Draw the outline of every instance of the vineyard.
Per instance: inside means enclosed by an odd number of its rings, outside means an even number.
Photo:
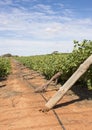
[[[25,57],[21,57],[15,58],[18,60],[23,63],[23,64],[31,69],[35,70],[39,72],[43,75],[48,79],[50,79],[54,74],[58,72],[62,72],[62,74],[59,80],[60,83],[62,84],[67,81],[70,76],[74,73],[81,63],[83,63],[83,61],[89,57],[92,53],[92,41],[85,40],[80,43],[78,41],[74,41],[74,48],[72,53],[64,54],[60,53],[56,53],[44,55],[35,56]],[[86,86],[88,89],[92,89],[92,65],[91,65],[87,72],[78,80],[78,82],[82,87]]]
[[[5,77],[10,73],[11,66],[10,65],[10,60],[8,58],[4,58],[0,57],[0,78]]]
[[[74,41],[74,48],[72,53],[57,53],[55,52],[51,54],[43,55],[31,56],[23,57],[9,55],[5,55],[0,58],[0,128],[3,130],[26,130],[24,129],[44,130],[42,129],[49,130],[51,129],[56,130],[76,130],[83,129],[91,130],[92,128],[92,72],[92,65],[89,67],[87,64],[83,67],[83,65],[79,65],[84,62],[91,54],[92,57],[92,41],[87,41],[85,40],[81,43]],[[63,88],[66,86],[62,85],[65,83],[67,87],[73,82],[66,84],[68,79],[79,67],[81,72],[86,72],[70,90],[65,94],[66,90]],[[51,101],[53,97],[55,97],[53,101],[57,101],[57,96],[60,100],[62,94],[66,95],[57,103],[52,103],[57,105],[52,108],[47,106],[46,104]],[[59,76],[58,82],[57,86],[53,81],[51,84],[49,79],[55,74],[57,74],[57,72],[61,72]],[[41,91],[40,93],[36,93],[38,89],[48,85],[46,84],[50,83],[45,92]],[[44,111],[49,107],[49,111]],[[86,65],[87,65],[88,70],[86,71]],[[79,75],[75,75],[76,78]],[[89,61],[90,65],[92,62]],[[74,77],[72,79],[74,82]],[[57,94],[59,91],[59,95]]]

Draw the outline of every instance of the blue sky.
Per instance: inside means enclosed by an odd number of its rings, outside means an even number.
[[[83,39],[92,40],[92,0],[0,0],[0,55],[7,53],[10,53],[14,55],[26,55],[24,56],[31,55],[36,55],[52,53],[53,51],[66,52],[71,52],[73,48],[73,40],[75,40],[82,41]]]

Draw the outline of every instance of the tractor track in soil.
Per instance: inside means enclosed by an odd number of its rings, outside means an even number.
[[[41,85],[47,82],[47,81],[43,76],[36,72],[25,67],[21,64],[15,60],[12,60],[11,63],[12,67],[12,71],[8,78],[4,81],[1,82],[7,85],[5,87],[5,85],[0,88],[0,130],[81,130],[79,129],[86,130],[92,130],[92,101],[82,100],[76,95],[75,96],[70,93],[71,94],[66,94],[60,102],[56,105],[54,109],[53,109],[48,112],[44,113],[40,111],[39,110],[44,107],[45,104],[52,96],[56,92],[54,84],[50,84],[48,91],[44,93],[34,93],[34,89],[38,87],[43,86]],[[53,91],[50,90],[53,89]]]

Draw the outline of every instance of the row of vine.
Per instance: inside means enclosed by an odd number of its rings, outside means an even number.
[[[64,54],[60,53],[54,54],[40,55],[36,56],[24,57],[18,57],[17,59],[21,61],[22,63],[31,69],[33,69],[41,73],[46,76],[47,79],[50,79],[53,75],[59,71],[62,71],[63,73],[60,78],[60,82],[63,84],[76,70],[80,65],[80,64],[84,62],[84,60],[88,58],[92,53],[92,41],[88,40],[83,40],[83,41],[79,43],[78,41],[74,41],[74,48],[72,52],[73,53]],[[92,64],[87,71],[78,81],[79,82],[81,86],[86,86],[89,88],[87,89],[92,89]]]
[[[5,77],[10,73],[11,65],[10,67],[10,62],[9,58],[4,58],[6,57],[2,58],[4,57],[0,57],[0,78]]]

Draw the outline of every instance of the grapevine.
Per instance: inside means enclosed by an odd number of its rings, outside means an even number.
[[[83,40],[83,41],[79,43],[78,41],[74,41],[74,48],[72,52],[72,53],[65,54],[61,53],[53,54],[42,55],[26,57],[18,57],[17,59],[19,60],[25,65],[31,69],[35,70],[39,72],[44,75],[45,75],[46,78],[49,79],[56,73],[60,71],[63,72],[63,73],[60,78],[60,82],[62,83],[66,82],[71,75],[75,72],[80,65],[80,64],[84,62],[84,60],[88,58],[92,53],[92,41],[88,40]],[[79,79],[79,83],[83,86],[83,85],[88,87],[88,89],[92,89],[92,65],[91,65],[87,72]]]
[[[10,62],[8,58],[4,58],[0,57],[0,79],[2,77],[6,77],[10,72],[10,67],[11,69],[10,65]]]

